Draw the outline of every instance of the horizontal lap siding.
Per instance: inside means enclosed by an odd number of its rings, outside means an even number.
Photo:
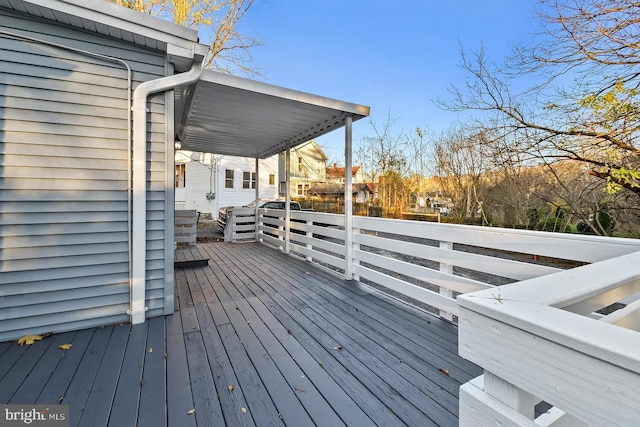
[[[12,39],[0,36],[0,342],[29,333],[68,330],[124,321],[128,321],[129,295],[128,229],[127,76],[125,68],[117,63],[38,43]],[[148,172],[148,237],[149,241],[147,281],[149,314],[162,314],[165,274],[163,255],[165,244],[163,231],[166,184],[165,149],[166,136],[164,99],[164,95],[152,97]],[[60,26],[37,21],[0,10],[0,26],[2,30],[123,59],[133,69],[133,88],[140,82],[165,76],[165,60],[162,54]]]

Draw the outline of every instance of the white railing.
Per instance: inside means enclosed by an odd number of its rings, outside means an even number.
[[[255,223],[255,209],[240,207],[232,209],[223,230],[225,242],[238,242],[255,240]]]
[[[195,245],[197,238],[197,221],[198,215],[196,210],[175,210],[174,215],[174,243],[186,243],[189,245]]]
[[[409,298],[446,318],[458,319],[461,355],[484,368],[485,374],[460,387],[460,425],[540,426],[635,425],[640,418],[640,254],[640,240],[601,237],[360,217],[353,217],[353,247],[347,252],[344,216],[292,210],[288,226],[282,211],[260,209],[257,238],[263,243],[343,274],[350,261],[356,279],[402,298]],[[534,420],[534,406],[542,401],[554,407]],[[624,308],[606,315],[596,312],[619,301]],[[244,212],[248,216],[236,222],[249,221],[252,213]]]
[[[559,272],[563,269],[604,260],[640,250],[640,242],[633,239],[607,238],[567,234],[386,219],[355,216],[353,220],[354,230],[352,263],[355,279],[374,285],[393,294],[407,297],[436,311],[444,317],[458,316],[459,310],[456,300],[458,295]],[[273,247],[304,258],[343,274],[347,263],[345,241],[344,216],[302,211],[291,211],[289,232],[285,223],[284,211],[260,209],[258,240]],[[241,212],[248,217],[240,217],[240,221],[248,222],[252,219],[251,212]],[[243,236],[251,236],[252,226],[246,223],[242,226],[251,229]]]
[[[570,270],[501,287],[497,290],[482,291],[459,297],[460,312],[459,327],[459,355],[484,368],[485,374],[460,387],[460,426],[500,425],[505,426],[585,426],[631,426],[640,423],[640,295],[640,251]],[[534,420],[534,406],[541,401],[554,406]],[[625,307],[608,314],[601,314],[596,311],[623,301]]]

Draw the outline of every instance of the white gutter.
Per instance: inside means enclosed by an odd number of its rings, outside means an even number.
[[[145,313],[148,308],[145,304],[146,300],[145,290],[146,276],[146,222],[147,146],[147,102],[150,95],[171,90],[177,87],[193,83],[198,80],[202,72],[202,64],[194,62],[190,71],[180,74],[160,78],[142,83],[135,89],[133,97],[133,213],[132,261],[130,292],[130,308],[127,312],[131,317],[131,324],[143,323],[145,319]]]

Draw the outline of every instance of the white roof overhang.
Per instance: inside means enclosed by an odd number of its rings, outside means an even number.
[[[176,93],[176,131],[182,149],[243,157],[266,158],[344,126],[346,116],[351,116],[355,121],[369,115],[369,107],[337,100],[212,71],[204,70],[199,81]]]
[[[370,115],[368,107],[206,70],[197,82],[176,92],[176,133],[184,149],[245,157],[265,158],[318,137],[344,125],[345,117],[351,116],[354,121]],[[196,31],[101,0],[0,0],[0,7],[110,37],[165,52],[169,62],[174,64],[176,73],[185,71],[205,58],[207,46],[198,43],[198,35]]]

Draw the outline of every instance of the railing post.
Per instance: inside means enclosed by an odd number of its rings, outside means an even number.
[[[311,230],[306,232],[306,234],[307,238],[312,239],[313,237],[313,230],[312,232]],[[310,252],[313,248],[313,245],[310,243],[306,243],[306,247]],[[307,226],[312,227],[313,225],[313,220],[307,220],[306,223]],[[307,259],[308,262],[312,262],[313,259],[312,259],[311,255],[307,255],[306,259]]]
[[[352,255],[352,259],[353,269],[352,267],[353,275],[353,280],[360,281],[360,276],[354,271],[356,270],[355,266],[360,264],[358,259],[357,261],[353,255],[354,254],[360,250],[360,244],[354,241],[356,240],[354,238],[352,244],[353,248]],[[361,229],[353,227],[353,234],[355,235],[359,235],[361,231],[359,230]]]
[[[484,372],[484,391],[488,394],[531,420],[535,420],[535,397],[531,394],[521,389],[499,377],[486,370]]]
[[[278,226],[279,231],[283,231],[282,235],[279,235],[278,238],[280,240],[283,242],[283,245],[279,246],[279,250],[287,252],[285,251],[287,244],[285,241],[286,238],[285,235],[284,231],[286,226]],[[285,217],[278,217],[279,220],[285,220]]]
[[[453,274],[453,265],[441,262],[439,269],[442,273]],[[446,250],[453,250],[453,242],[440,241],[439,245],[441,249]],[[453,298],[453,294],[452,290],[440,287],[440,294],[449,298]],[[440,316],[448,320],[452,321],[454,316],[450,313],[440,310]]]

